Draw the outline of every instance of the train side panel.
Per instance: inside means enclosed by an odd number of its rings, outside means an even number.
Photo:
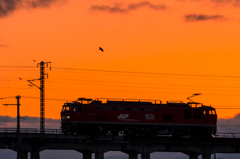
[[[68,104],[73,107],[68,110],[64,110],[61,112],[62,120],[61,124],[63,132],[80,133],[90,133],[88,132],[105,133],[123,131],[127,134],[132,133],[136,133],[136,131],[141,131],[160,135],[161,133],[170,134],[179,134],[186,135],[195,134],[199,135],[198,132],[209,134],[216,134],[216,128],[217,116],[214,108],[210,107],[178,107],[176,106],[172,107],[166,104],[164,105],[157,105],[151,104],[138,106],[136,103],[131,105],[124,105],[124,103],[116,105],[106,104],[84,104],[75,103],[75,104]]]

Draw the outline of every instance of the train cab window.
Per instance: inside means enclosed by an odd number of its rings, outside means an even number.
[[[207,115],[207,111],[204,110],[203,113],[204,116]]]
[[[62,111],[73,111],[74,110],[74,106],[63,106]]]
[[[184,112],[184,119],[191,119],[192,117],[191,118],[192,114],[190,109],[185,109]]]
[[[209,115],[215,115],[215,110],[209,110]]]
[[[200,110],[193,110],[193,119],[202,119],[202,111]]]
[[[216,115],[216,111],[215,110],[211,110],[213,111],[213,115]]]
[[[172,114],[163,114],[163,121],[167,122],[171,122],[172,120]]]

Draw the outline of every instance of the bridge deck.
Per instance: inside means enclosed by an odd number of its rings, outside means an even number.
[[[99,154],[100,153],[102,154],[109,151],[121,151],[130,154],[130,153],[139,154],[149,154],[145,156],[150,156],[150,153],[155,152],[181,152],[187,154],[193,158],[199,155],[207,155],[209,156],[214,153],[240,153],[240,138],[233,138],[234,136],[230,138],[225,137],[203,138],[192,138],[188,137],[178,138],[174,138],[170,136],[148,136],[142,137],[136,136],[132,137],[116,136],[100,136],[78,135],[66,135],[57,130],[45,131],[49,132],[43,135],[36,131],[24,130],[26,131],[21,130],[21,147],[24,152],[34,152],[35,156],[39,156],[39,152],[47,149],[58,150],[75,150],[84,153],[88,153],[88,158],[91,153]],[[2,131],[0,128],[0,149],[11,149],[16,151],[17,147],[16,145],[17,137],[16,131],[14,130]]]

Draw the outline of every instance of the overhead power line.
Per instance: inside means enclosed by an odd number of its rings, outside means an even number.
[[[110,84],[108,83],[125,84],[135,85],[139,85],[148,86],[146,85],[155,86],[167,86],[180,87],[178,86],[187,87],[197,87],[204,88],[202,87],[213,88],[225,88],[240,89],[240,87],[228,86],[216,86],[210,85],[212,86],[202,85],[190,85],[174,84],[167,84],[163,83],[159,84],[155,83],[150,83],[134,82],[127,82],[111,81],[95,80],[85,80],[79,79],[81,80],[74,78],[76,79],[69,79],[55,78],[51,78],[54,80],[48,81],[46,82],[53,83],[61,83],[78,84],[82,84],[82,82],[91,82],[100,83],[105,83]],[[58,82],[60,81],[71,81],[71,82]],[[76,83],[72,82],[73,81],[76,81]],[[120,85],[123,86],[128,86],[126,85]],[[55,81],[55,80],[59,80],[59,81]],[[77,82],[80,81],[81,81],[81,82]],[[87,83],[83,83],[85,84]]]
[[[112,86],[128,88],[128,87],[139,88],[145,88],[162,89],[173,89],[190,90],[201,90],[218,91],[240,91],[236,89],[240,89],[240,87],[235,87],[234,86],[235,90],[231,89],[211,89],[201,88],[205,86],[194,86],[197,87],[202,87],[200,88],[186,88],[187,85],[170,85],[161,84],[157,84],[155,85],[168,86],[175,86],[174,88],[168,87],[161,87],[147,86],[143,85],[139,86],[133,85],[124,85],[108,84],[110,83],[115,83],[113,82],[106,82],[104,83],[109,83],[107,84],[89,83],[86,83],[89,81],[85,80],[87,81],[79,83],[73,82],[61,82],[53,81],[49,81],[47,82],[54,83],[65,83],[77,85],[82,85],[82,84],[86,85],[90,85],[105,86]],[[180,89],[179,86],[182,86]],[[177,88],[175,87],[177,86]],[[186,87],[183,87],[184,86]]]
[[[163,94],[188,94],[188,95],[192,92],[176,92],[160,91],[146,91],[142,90],[138,91],[130,91],[132,90],[127,91],[123,90],[123,91],[116,90],[112,90],[98,89],[49,89],[47,90],[54,91],[80,91],[95,92],[109,92],[113,93],[115,92],[130,93],[145,93],[158,94],[162,93]],[[214,95],[229,96],[240,96],[240,94],[223,94],[225,93],[220,94],[208,93],[204,93],[204,95]]]
[[[138,75],[156,75],[173,76],[177,76],[194,77],[203,77],[220,78],[235,78],[240,79],[240,76],[221,75],[212,75],[194,74],[189,74],[171,73],[165,73],[147,72],[129,71],[123,71],[107,70],[89,69],[70,68],[54,67],[52,67],[53,71],[54,69],[59,70],[76,71],[94,72],[107,73],[116,73],[121,74]],[[36,67],[32,66],[0,66],[0,68],[35,68],[36,70]]]
[[[58,101],[73,101],[69,99],[56,98],[45,98],[45,100]],[[23,96],[21,97],[31,99],[35,99],[39,100],[39,97],[27,96]]]
[[[135,74],[139,74],[156,75],[160,75],[181,76],[194,76],[199,77],[199,76],[203,77],[207,77],[224,78],[240,78],[240,76],[236,76],[222,75],[206,75],[190,74],[185,74],[169,73],[161,73],[147,72],[143,72],[127,71],[121,71],[105,70],[89,69],[85,69],[69,68],[53,67],[51,68],[56,69],[63,70],[80,71],[98,72],[115,73],[120,73]]]
[[[218,110],[219,109],[240,109],[240,106],[229,106],[231,107],[221,106],[220,107],[217,105],[212,106]],[[44,100],[58,101],[65,101],[63,102],[69,101],[73,101],[73,99],[69,99],[55,98],[47,98]],[[38,99],[39,101],[39,97],[27,96],[22,96],[23,98],[34,99]],[[149,100],[148,99],[145,99],[145,100]],[[151,100],[153,99],[149,99],[150,100]]]
[[[45,90],[52,91],[66,91],[79,91],[96,92],[109,92],[114,93],[114,92],[131,93],[142,93],[161,94],[189,94],[192,92],[177,92],[161,91],[154,91],[134,90],[114,90],[98,89],[60,89],[62,88],[57,89],[53,88],[49,88]],[[233,90],[232,91],[232,92],[236,91],[236,94],[232,93],[233,94],[223,93],[218,93],[220,94],[214,93],[204,93],[204,95],[212,95],[217,96],[215,95],[228,96],[240,96],[240,95],[237,91]],[[27,89],[29,88],[24,88],[8,87],[0,87],[2,89]],[[171,89],[175,89],[173,88],[161,88],[167,90]],[[184,89],[187,90],[200,90],[198,89]],[[214,90],[209,90],[212,91]]]
[[[0,71],[37,71],[35,70],[18,70],[20,69],[16,70],[1,70],[0,68]]]
[[[0,68],[36,68],[33,66],[0,66]]]
[[[16,96],[10,96],[8,97],[1,97],[0,99],[5,99],[12,98],[16,98]]]

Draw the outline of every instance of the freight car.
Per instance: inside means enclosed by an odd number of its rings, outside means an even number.
[[[136,101],[132,100],[113,100],[105,99],[106,101],[98,99],[95,100],[83,98],[79,98],[78,100],[70,103],[65,103],[62,108],[61,115],[61,128],[64,134],[86,134],[117,135],[121,134],[126,136],[131,135],[143,136],[146,135],[170,135],[179,137],[180,136],[211,136],[216,134],[216,130],[217,116],[215,108],[198,103],[193,102],[185,103],[181,102],[177,103],[166,102],[164,105],[161,101],[144,101],[140,100]]]

